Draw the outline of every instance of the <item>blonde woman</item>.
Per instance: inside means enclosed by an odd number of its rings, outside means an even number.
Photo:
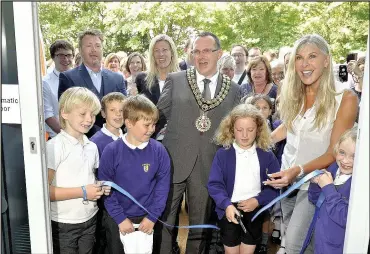
[[[157,104],[160,95],[163,89],[165,81],[167,77],[168,73],[175,72],[179,71],[177,50],[172,38],[165,34],[161,34],[154,37],[151,41],[149,47],[148,68],[147,72],[138,74],[136,78],[137,89],[140,94],[144,94],[146,96],[155,104]]]
[[[356,96],[350,89],[340,93],[335,93],[335,85],[332,59],[328,43],[320,35],[314,34],[304,36],[295,42],[290,58],[280,97],[280,112],[283,123],[271,134],[275,143],[286,138],[287,142],[282,157],[281,172],[271,175],[272,180],[267,180],[265,184],[278,188],[286,187],[298,178],[315,170],[326,168],[336,160],[333,151],[334,146],[344,131],[353,127],[356,118],[358,101]],[[295,197],[281,200],[284,224],[287,228],[286,233],[286,247],[285,252],[288,254],[300,252],[316,207],[308,202],[307,193],[309,183],[303,184]],[[307,249],[305,253],[313,253],[312,243]]]
[[[217,151],[213,161],[207,187],[209,194],[215,202],[219,223],[221,230],[221,241],[225,247],[225,254],[254,253],[256,245],[260,243],[262,235],[262,226],[264,219],[264,215],[258,216],[252,223],[251,219],[258,211],[262,207],[267,204],[277,196],[279,192],[270,186],[263,185],[262,182],[267,180],[267,175],[279,171],[280,167],[276,157],[270,149],[272,145],[269,128],[263,115],[255,106],[248,104],[240,104],[233,109],[221,122],[214,139],[216,144],[224,147]],[[238,216],[242,222],[246,230],[244,231],[237,219]],[[247,169],[244,165],[248,165]]]

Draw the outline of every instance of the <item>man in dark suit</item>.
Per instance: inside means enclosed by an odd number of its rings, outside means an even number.
[[[192,66],[193,65],[193,61],[191,53],[192,47],[192,40],[190,37],[186,42],[184,49],[184,51],[186,55],[186,59],[182,60],[179,64],[180,71],[181,70],[186,70]]]
[[[126,96],[126,84],[122,75],[111,71],[107,69],[102,69],[101,64],[103,53],[103,34],[98,30],[87,30],[79,34],[79,49],[82,59],[82,64],[79,66],[66,72],[60,73],[59,80],[58,99],[64,91],[71,87],[78,86],[85,87],[92,91],[101,100],[103,96],[111,92],[121,92]],[[90,137],[103,126],[104,120],[100,114],[98,114],[94,126],[86,135]]]
[[[206,187],[213,158],[218,148],[211,140],[222,118],[240,101],[239,86],[233,82],[225,75],[220,74],[217,68],[217,61],[222,56],[222,52],[219,40],[213,33],[203,32],[194,40],[192,50],[195,66],[183,71],[169,74],[157,106],[160,112],[160,118],[164,118],[168,121],[166,133],[163,142],[169,153],[173,164],[173,177],[166,207],[163,218],[168,224],[175,224],[176,216],[185,189],[188,196],[189,224],[208,224],[212,210],[212,203]],[[207,240],[209,240],[209,230],[198,229],[194,230],[190,229],[185,253],[206,253]],[[160,232],[160,248],[159,253],[164,254],[171,253],[174,239],[172,228],[164,227]]]

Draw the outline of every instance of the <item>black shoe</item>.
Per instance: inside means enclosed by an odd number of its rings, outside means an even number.
[[[271,241],[275,244],[280,245],[281,243],[281,238],[280,240],[281,235],[280,230],[274,229],[273,229],[273,233],[275,231],[279,233],[279,236],[277,237],[273,237],[275,236],[271,235]]]
[[[177,242],[175,242],[172,249],[172,254],[180,254],[180,250],[179,246]]]
[[[257,254],[267,254],[267,249],[268,251],[267,245],[263,244],[259,244],[259,246],[258,244],[254,253]]]

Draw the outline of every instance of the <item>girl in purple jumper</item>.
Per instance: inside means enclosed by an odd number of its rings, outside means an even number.
[[[334,148],[334,152],[336,157],[336,161],[330,165],[325,173],[312,179],[308,192],[308,198],[311,203],[316,204],[319,199],[320,194],[323,195],[324,200],[320,208],[316,208],[318,215],[315,222],[314,253],[316,254],[339,253],[343,253],[344,240],[346,228],[348,210],[354,159],[357,135],[357,129],[354,128],[347,131],[342,135]]]
[[[267,174],[280,171],[280,167],[276,157],[270,149],[272,144],[270,136],[270,131],[264,118],[258,109],[252,105],[244,104],[240,104],[233,109],[222,121],[215,135],[215,143],[224,146],[217,151],[213,162],[207,187],[210,195],[214,200],[221,230],[221,240],[224,246],[226,254],[237,253],[253,253],[257,243],[261,242],[263,215],[258,216],[252,223],[251,218],[255,215],[260,208],[267,204],[279,194],[274,188],[262,184],[267,178]],[[245,230],[239,224],[235,216],[240,216]]]

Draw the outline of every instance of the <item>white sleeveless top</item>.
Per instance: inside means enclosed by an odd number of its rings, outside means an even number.
[[[305,113],[304,115],[298,114],[293,123],[293,128],[294,132],[287,131],[286,143],[282,157],[282,163],[281,170],[285,170],[293,166],[301,164],[302,165],[324,154],[330,145],[330,139],[333,126],[342,98],[343,92],[335,97],[337,103],[334,118],[328,121],[326,125],[321,129],[316,128],[312,130],[316,114],[316,109],[315,104],[309,109]],[[308,190],[309,184],[309,180],[299,188],[302,190]],[[303,109],[303,104],[302,106],[301,112]]]

